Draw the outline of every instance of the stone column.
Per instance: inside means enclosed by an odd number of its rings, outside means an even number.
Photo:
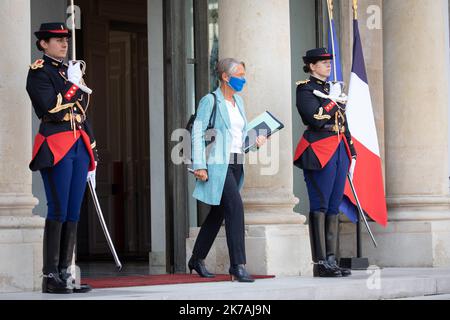
[[[364,252],[373,262],[383,266],[411,267],[450,266],[450,230],[448,149],[449,67],[449,40],[448,1],[444,0],[431,1],[423,0],[383,1],[384,43],[384,67],[386,158],[386,185],[389,221],[389,228],[383,229],[374,226],[379,242],[379,248],[374,250],[366,238]]]
[[[246,216],[246,243],[248,268],[252,273],[269,274],[303,275],[311,272],[311,257],[308,234],[304,216],[294,213],[293,208],[299,200],[293,195],[293,157],[291,96],[293,87],[291,79],[290,14],[289,0],[219,0],[219,52],[221,58],[232,57],[246,62],[248,84],[241,95],[245,99],[247,117],[249,121],[268,109],[286,126],[283,130],[273,136],[268,144],[257,152],[250,154],[247,158],[245,187],[242,193]],[[228,264],[228,254],[223,232],[216,245],[216,269],[225,271]]]
[[[30,57],[30,0],[5,0],[0,2],[0,37],[4,43],[10,44],[2,47],[2,59],[0,59],[0,107],[2,113],[0,119],[0,268],[0,292],[12,292],[33,290],[39,286],[42,263],[42,234],[44,222],[42,218],[32,216],[32,210],[38,202],[31,194],[31,173],[28,168],[31,155],[31,106],[25,88],[26,79]]]
[[[164,150],[166,142],[164,135],[164,118],[165,114],[164,101],[164,54],[163,49],[164,45],[163,26],[163,0],[147,0],[148,14],[148,38],[153,40],[149,42],[149,77],[150,119],[150,154],[152,154],[151,169],[151,186],[160,186],[151,190],[151,243],[152,247],[149,256],[150,274],[163,274],[167,272],[166,265],[166,216],[160,213],[167,211],[165,201],[161,201],[165,196],[165,159]]]

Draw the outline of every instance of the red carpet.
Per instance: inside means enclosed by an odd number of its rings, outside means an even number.
[[[172,274],[170,275],[157,275],[135,276],[114,277],[94,279],[86,278],[82,278],[82,283],[88,284],[96,289],[105,288],[115,288],[126,287],[143,286],[166,285],[176,284],[193,283],[218,282],[231,281],[230,275],[216,275],[216,277],[208,279],[202,278],[195,274]],[[266,279],[273,278],[276,276],[252,276],[256,279]]]

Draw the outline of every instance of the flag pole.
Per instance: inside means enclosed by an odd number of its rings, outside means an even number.
[[[375,247],[375,249],[378,245],[372,232],[366,218],[364,214],[357,195],[352,179],[348,173],[347,177],[353,194],[356,202],[358,211],[360,216],[359,217],[357,223],[357,233],[358,253],[358,257],[360,257],[362,250],[361,252],[360,243],[360,219],[362,218],[366,227],[367,230],[372,240]]]
[[[362,257],[361,234],[361,229],[360,227],[361,223],[361,219],[363,219],[365,223],[367,229],[376,248],[377,244],[368,224],[363,212],[352,181],[349,175],[347,175],[348,180],[356,202],[357,204],[357,210],[359,214],[356,224],[356,240],[357,256],[350,258],[340,258],[340,266],[354,270],[366,270],[369,266],[369,262],[368,258]],[[357,18],[357,0],[353,0],[353,14],[355,21]]]
[[[359,202],[360,201],[356,200],[358,205],[357,209],[359,214],[356,225],[356,236],[357,258],[362,258],[362,253],[361,232],[361,215],[365,214],[360,211]],[[353,10],[354,21],[355,20],[357,20],[357,0],[352,0],[353,4],[352,6]],[[354,193],[355,197],[357,200],[356,193]],[[352,191],[355,192],[354,188],[352,188]],[[350,187],[353,187],[352,183]],[[350,181],[350,176],[349,179]]]
[[[358,206],[358,210],[359,214],[356,225],[356,232],[357,258],[362,258],[362,253],[361,234],[361,225],[360,220],[361,222],[361,215],[365,214],[361,212],[360,211],[359,202],[357,202]],[[354,20],[357,20],[357,9],[358,7],[357,0],[352,0],[353,4],[352,6],[353,10],[353,14]],[[354,193],[356,200],[356,193]],[[353,187],[352,190],[354,192]]]
[[[74,0],[71,0],[71,9],[72,27],[72,38],[71,36],[72,42],[72,60],[76,61],[76,36],[75,13],[75,9]]]
[[[331,42],[332,46],[333,62],[334,78],[334,82],[337,82],[337,72],[335,52],[336,52],[335,47],[334,31],[333,22],[333,10],[334,6],[333,4],[333,0],[327,0],[328,15],[329,19],[330,30]]]

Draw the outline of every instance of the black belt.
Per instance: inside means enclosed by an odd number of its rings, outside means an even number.
[[[311,131],[322,132],[332,132],[339,133],[337,132],[344,133],[345,133],[346,129],[346,127],[341,125],[337,126],[338,125],[326,124],[328,125],[324,125],[322,128],[316,129],[318,128],[313,128],[309,126],[308,127],[307,129]]]
[[[59,123],[70,122],[70,113],[67,113],[63,119],[59,121],[54,121],[56,120],[51,119],[51,117],[47,115],[45,115],[41,118],[41,122],[48,123]],[[76,123],[80,124],[84,122],[85,121],[85,117],[83,115],[79,114],[74,114],[74,119]]]
[[[45,115],[41,118],[41,122],[48,123],[53,122],[57,123],[58,122],[63,122],[61,121],[55,121],[51,119],[46,115]]]

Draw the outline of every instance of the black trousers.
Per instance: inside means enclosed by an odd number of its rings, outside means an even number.
[[[242,161],[236,161],[241,155],[232,154],[232,160],[229,165],[222,195],[221,201],[219,206],[213,206],[210,212],[202,226],[193,249],[193,256],[200,259],[205,259],[209,252],[224,220],[225,221],[226,236],[231,265],[246,264],[245,243],[245,234],[244,211],[242,200],[239,191],[238,187],[243,171],[243,166]]]

